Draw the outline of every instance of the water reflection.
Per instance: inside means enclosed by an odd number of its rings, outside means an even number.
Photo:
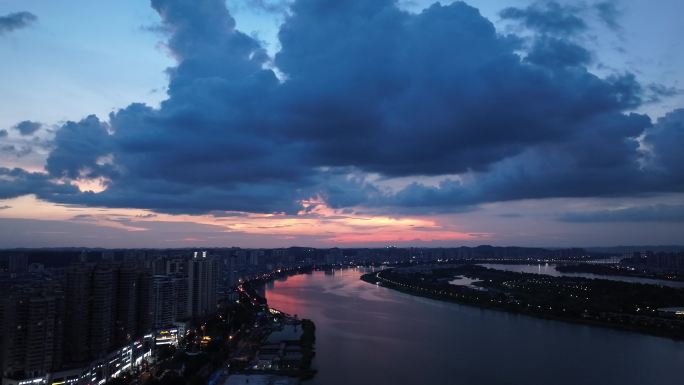
[[[656,337],[540,319],[420,298],[366,283],[357,279],[363,271],[349,269],[330,275],[319,272],[291,277],[265,290],[270,305],[301,318],[310,318],[316,322],[317,354],[313,364],[320,372],[309,385],[377,384],[464,384],[553,384],[564,385],[587,384],[654,385],[679,383],[681,370],[684,365],[684,343]]]
[[[449,284],[459,286],[464,286],[473,289],[478,290],[482,290],[484,289],[473,284],[483,281],[466,277],[455,277],[453,280],[449,281]]]

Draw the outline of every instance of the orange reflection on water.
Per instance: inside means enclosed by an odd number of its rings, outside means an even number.
[[[277,290],[270,290],[267,285],[266,294],[266,298],[269,305],[278,310],[291,315],[301,315],[304,311],[306,304],[300,299],[300,296],[295,295],[291,292],[296,290],[300,287],[304,286],[304,282],[311,276],[304,274],[300,274],[288,277],[286,281],[277,281],[273,284],[277,286]]]

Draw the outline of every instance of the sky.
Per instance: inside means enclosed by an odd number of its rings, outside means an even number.
[[[168,247],[213,246],[269,247],[448,246],[489,244],[551,247],[664,244],[681,244],[684,236],[684,49],[681,1],[607,0],[475,0],[467,2],[333,0],[170,0],[98,2],[79,0],[2,0],[0,10],[0,247]]]

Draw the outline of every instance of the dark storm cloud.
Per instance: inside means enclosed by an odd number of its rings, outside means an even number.
[[[37,20],[37,16],[29,12],[23,11],[8,14],[4,16],[0,16],[0,36],[18,29],[24,28],[35,22]]]
[[[3,145],[1,146],[0,147],[0,151],[13,155],[17,157],[22,157],[31,154],[33,151],[32,147],[28,146],[16,147],[18,146],[12,145]]]
[[[681,95],[683,91],[679,88],[656,83],[652,83],[647,86],[646,102],[651,103],[656,103],[661,101],[664,99],[673,97],[679,95]]]
[[[643,127],[648,125],[649,118],[639,115],[622,115],[621,120],[611,116],[598,117],[589,124],[591,128],[571,140],[538,146],[493,165],[488,172],[466,177],[462,180],[446,180],[436,187],[414,183],[393,196],[380,198],[376,205],[389,205],[399,207],[419,207],[437,212],[465,205],[474,205],[484,202],[508,201],[521,199],[563,197],[603,197],[636,195],[648,192],[684,192],[684,156],[680,150],[684,140],[684,110],[678,110],[669,114],[644,131],[644,144],[648,149],[648,154],[645,158],[635,137],[641,132]]]
[[[113,177],[114,173],[110,166],[97,162],[108,154],[111,147],[107,124],[102,122],[96,116],[91,115],[79,122],[67,122],[57,131],[54,141],[55,148],[50,154],[47,160],[46,169],[51,176],[75,179],[82,177],[93,177],[104,176]]]
[[[584,19],[578,14],[581,10],[579,7],[571,5],[563,5],[554,1],[543,1],[536,2],[524,8],[510,7],[503,10],[499,15],[503,18],[518,21],[528,28],[546,34],[554,34],[567,36],[579,33],[585,31],[588,27]]]
[[[23,136],[28,136],[33,134],[39,130],[42,126],[42,124],[37,122],[27,120],[19,123],[12,127],[16,130]]]
[[[565,40],[545,36],[539,38],[534,44],[525,59],[532,63],[551,68],[556,68],[570,66],[585,66],[591,62],[591,55],[589,51],[583,47]]]
[[[605,25],[614,30],[620,30],[621,28],[619,20],[622,14],[621,10],[617,7],[616,1],[604,1],[598,3],[594,5],[600,19]]]
[[[632,74],[618,74],[601,78],[586,70],[592,55],[583,47],[560,36],[579,30],[566,14],[572,10],[551,3],[540,10],[555,13],[542,29],[561,28],[564,33],[545,33],[532,39],[528,55],[519,56],[521,38],[498,35],[492,23],[467,4],[434,5],[416,15],[401,11],[392,0],[295,1],[279,34],[282,50],[271,59],[257,40],[237,30],[223,0],[152,0],[169,35],[168,46],[179,64],[169,69],[168,99],[157,109],[135,103],[110,115],[106,122],[92,115],[78,122],[68,122],[57,131],[44,173],[13,178],[20,188],[0,184],[0,195],[24,195],[32,182],[47,191],[41,194],[56,202],[97,206],[142,208],[174,213],[243,212],[296,212],[303,209],[299,200],[321,197],[333,207],[367,206],[374,209],[389,207],[425,212],[462,211],[483,202],[530,198],[632,194],[648,191],[683,191],[675,179],[684,173],[659,155],[661,150],[673,157],[682,156],[668,148],[684,142],[667,128],[653,128],[647,116],[624,113],[641,105],[645,91]],[[446,180],[436,188],[415,183],[396,193],[388,193],[365,180],[369,172],[385,178],[463,174],[462,180]],[[49,191],[52,180],[72,180],[82,178],[103,178],[108,189],[100,193],[72,191],[69,184],[52,186],[66,191]],[[644,133],[654,148],[648,167],[658,167],[657,173],[643,168],[637,138]],[[270,67],[275,66],[285,75],[280,80]]]
[[[289,78],[282,87],[285,121],[293,134],[309,145],[316,162],[331,166],[353,166],[390,176],[435,175],[485,169],[494,162],[519,153],[532,144],[560,141],[573,135],[584,121],[604,112],[619,115],[621,110],[638,105],[641,90],[630,75],[601,80],[579,65],[588,60],[584,50],[569,43],[549,42],[537,45],[528,63],[514,53],[518,47],[515,41],[498,35],[492,24],[463,2],[446,6],[434,5],[416,16],[401,12],[388,1],[327,3],[314,1],[298,1],[291,7],[293,15],[280,30],[281,50],[274,62]],[[560,51],[566,54],[553,59]]]
[[[4,138],[8,136],[8,131],[4,129],[0,129],[0,138]]]
[[[656,125],[650,130],[646,131],[644,141],[649,149],[649,159],[648,167],[653,170],[652,173],[659,177],[667,180],[679,191],[684,191],[684,146],[684,109],[678,109],[659,119]]]
[[[53,201],[58,198],[62,199],[71,195],[78,193],[78,188],[68,183],[55,183],[50,180],[49,176],[43,173],[30,172],[17,168],[11,169],[0,166],[0,199],[7,199],[24,195],[34,194],[38,197],[49,201]]]
[[[633,207],[610,210],[603,210],[587,212],[569,213],[561,215],[559,219],[566,222],[590,223],[593,222],[684,222],[684,205],[662,205],[656,205]]]
[[[507,7],[499,13],[501,18],[518,22],[528,29],[547,35],[569,37],[580,34],[589,30],[589,25],[585,18],[594,18],[612,30],[617,31],[621,30],[620,21],[622,13],[615,0],[592,2],[582,2],[564,3],[543,0],[534,2],[526,7]]]

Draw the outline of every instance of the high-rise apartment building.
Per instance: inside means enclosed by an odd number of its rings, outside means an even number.
[[[175,320],[174,280],[171,276],[163,275],[155,275],[152,282],[153,292],[153,300],[152,304],[153,312],[153,325],[154,329],[160,329],[166,327],[171,326]]]
[[[154,311],[153,307],[154,301],[154,295],[152,281],[152,274],[145,272],[138,276],[138,286],[137,321],[137,330],[139,334],[149,333],[153,329],[154,321]]]
[[[69,266],[59,280],[53,281],[45,274],[39,284],[27,275],[10,279],[0,285],[0,292],[7,295],[0,297],[0,368],[3,374],[16,379],[35,379],[65,367],[86,367],[103,363],[119,348],[131,346],[138,337],[173,326],[178,321],[207,317],[216,312],[219,278],[222,269],[217,258],[209,257],[206,252],[198,252],[188,256],[156,257],[152,265],[140,260],[115,261],[113,253],[98,262],[88,262],[84,252],[79,262]],[[13,262],[13,270],[21,273],[23,264],[19,258]],[[234,262],[226,269],[234,274],[237,268]]]
[[[187,275],[187,271],[188,261],[186,258],[173,258],[165,261],[165,269],[164,274],[181,275]]]
[[[70,266],[67,272],[65,285],[66,321],[64,337],[68,342],[65,346],[65,359],[71,363],[84,363],[105,355],[115,347],[128,342],[138,334],[140,312],[139,303],[140,288],[139,269],[133,264],[107,261],[99,264],[79,263]]]
[[[174,291],[174,317],[176,321],[184,321],[189,319],[193,316],[189,311],[188,304],[190,300],[189,296],[188,277],[183,274],[177,274],[172,276]]]
[[[2,369],[2,375],[8,377],[33,377],[42,375],[60,367],[62,363],[63,298],[60,290],[51,283],[41,284],[31,282],[23,285],[3,288],[4,295],[0,298],[0,328],[2,335],[0,342],[0,365]]]
[[[119,266],[117,273],[116,304],[115,341],[117,346],[130,342],[137,335],[137,317],[138,285],[138,278],[139,272],[137,266],[131,263],[125,263]]]
[[[91,357],[98,358],[105,356],[114,346],[114,326],[116,305],[115,301],[116,295],[116,276],[113,267],[108,264],[101,264],[96,267],[92,275],[91,292],[89,336]]]
[[[217,291],[218,269],[217,263],[215,259],[207,256],[205,251],[201,255],[196,252],[193,257],[188,263],[188,288],[189,294],[188,313],[194,318],[200,318],[212,314],[216,311],[217,299]]]
[[[24,254],[13,254],[15,255],[10,255],[8,263],[8,271],[12,277],[18,277],[24,275],[28,273],[28,257]]]
[[[67,342],[65,345],[65,360],[74,363],[83,363],[89,360],[90,356],[89,346],[90,304],[90,299],[92,272],[93,267],[85,263],[79,263],[69,267],[66,275],[65,302],[66,307],[65,318],[65,330],[64,337]]]

